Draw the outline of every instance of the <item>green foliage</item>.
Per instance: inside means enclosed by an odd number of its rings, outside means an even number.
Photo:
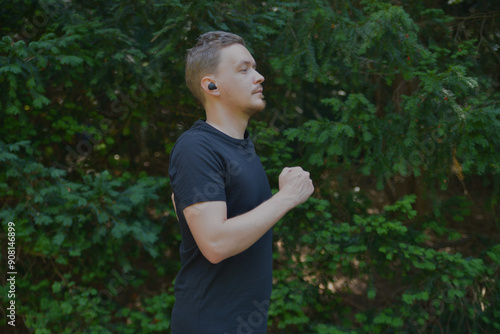
[[[329,214],[318,209],[322,203],[318,202],[294,213],[290,220],[301,226],[303,236],[298,243],[286,242],[293,233],[287,225],[281,225],[276,234],[284,242],[280,245],[278,261],[281,269],[276,276],[278,289],[274,291],[270,314],[282,316],[277,328],[282,328],[283,324],[293,326],[300,332],[313,330],[315,322],[324,323],[316,328],[318,333],[341,333],[358,323],[363,332],[385,333],[393,330],[411,333],[424,332],[437,324],[449,328],[449,332],[462,332],[464,323],[468,331],[480,332],[499,325],[497,315],[485,321],[494,308],[492,303],[496,297],[497,264],[489,265],[489,258],[496,259],[497,245],[479,258],[467,258],[459,254],[452,254],[426,247],[424,232],[402,222],[414,219],[417,213],[411,208],[416,196],[408,196],[402,200],[386,207],[383,213],[375,215],[354,215],[352,223],[333,223]],[[353,304],[360,308],[353,318],[352,311],[347,311],[347,319],[342,319],[343,309]],[[306,217],[309,210],[324,213],[310,220]],[[329,327],[323,324],[336,319],[341,327]],[[380,295],[389,300],[378,301]],[[295,290],[288,289],[296,284]]]
[[[145,303],[144,310],[131,305],[127,307],[120,305],[120,300],[133,295],[132,291],[144,286],[147,274],[137,262],[142,256],[155,260],[166,246],[159,242],[163,223],[168,216],[173,214],[172,210],[158,203],[160,192],[164,192],[167,185],[166,178],[150,177],[140,177],[134,181],[130,176],[113,177],[107,172],[84,175],[79,182],[68,181],[66,171],[46,166],[34,161],[30,141],[11,144],[0,143],[0,181],[7,186],[4,198],[10,203],[10,207],[0,212],[1,221],[13,221],[16,225],[18,247],[20,262],[17,270],[20,274],[16,282],[20,290],[33,291],[37,297],[34,309],[22,303],[19,312],[30,315],[26,318],[27,326],[41,332],[75,333],[83,329],[93,332],[115,332],[114,326],[110,321],[118,311],[126,319],[134,320],[135,326],[133,332],[139,330],[147,332],[168,328],[169,310],[173,303],[171,294],[135,297],[138,304]],[[159,322],[154,326],[150,326],[143,313],[155,315]],[[52,269],[47,271],[45,263]]]

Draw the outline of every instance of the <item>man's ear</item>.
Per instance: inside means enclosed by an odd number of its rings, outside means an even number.
[[[204,76],[201,81],[201,85],[205,92],[213,96],[217,96],[221,94],[220,93],[217,87],[217,84],[214,77],[212,76]]]

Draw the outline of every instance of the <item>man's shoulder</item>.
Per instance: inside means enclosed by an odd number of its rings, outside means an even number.
[[[191,151],[193,150],[197,150],[201,149],[205,150],[210,147],[211,140],[213,140],[208,132],[203,130],[203,128],[198,126],[194,126],[180,135],[173,147],[172,152],[175,150],[184,150],[186,149]]]

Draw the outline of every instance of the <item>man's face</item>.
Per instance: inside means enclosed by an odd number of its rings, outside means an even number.
[[[220,93],[220,100],[228,107],[237,112],[241,112],[250,116],[258,112],[262,111],[265,107],[264,95],[262,93],[262,83],[265,79],[260,73],[256,71],[256,63],[249,51],[242,45],[236,43],[221,50],[220,59],[217,76],[217,87]]]

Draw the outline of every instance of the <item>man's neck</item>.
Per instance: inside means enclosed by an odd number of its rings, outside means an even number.
[[[236,139],[244,139],[244,135],[249,121],[249,117],[236,117],[233,115],[228,115],[221,113],[207,113],[207,118],[206,123],[229,136]]]

